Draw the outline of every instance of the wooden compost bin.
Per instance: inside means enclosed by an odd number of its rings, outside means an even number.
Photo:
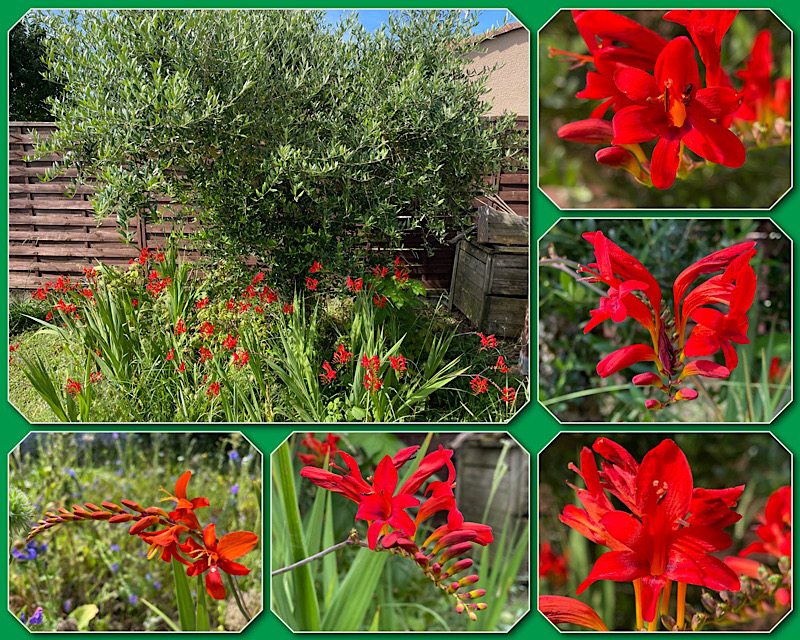
[[[524,227],[524,246],[485,244],[462,239],[457,245],[450,294],[450,305],[459,309],[484,333],[507,337],[517,337],[522,333],[528,300],[529,250],[527,243],[527,227]],[[504,233],[504,239],[519,241],[521,236],[518,232],[513,234]],[[480,217],[477,228],[481,229]]]

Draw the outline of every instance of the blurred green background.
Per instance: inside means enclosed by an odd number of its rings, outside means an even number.
[[[645,454],[666,438],[672,438],[685,453],[691,468],[695,487],[718,489],[744,484],[745,488],[736,510],[743,518],[725,530],[733,537],[733,546],[716,555],[721,558],[736,554],[756,538],[753,528],[756,515],[762,511],[770,494],[777,489],[791,483],[791,457],[788,451],[769,433],[637,433],[591,434],[561,433],[539,456],[540,481],[539,486],[539,544],[549,542],[555,552],[567,555],[567,581],[561,585],[542,578],[539,583],[540,595],[559,595],[575,597],[576,588],[587,576],[595,560],[608,549],[595,544],[559,521],[558,517],[568,503],[579,505],[574,490],[568,486],[567,481],[583,489],[584,482],[566,466],[572,461],[580,467],[580,452],[583,447],[590,447],[601,434],[622,445],[640,462]],[[632,584],[598,581],[577,598],[593,607],[611,630],[631,630],[634,626],[635,614]],[[690,585],[687,590],[687,605],[702,610],[700,603],[701,588]],[[768,629],[776,620],[766,616],[758,621]],[[675,615],[674,594],[671,615]],[[612,498],[617,507],[622,504]]]
[[[562,422],[637,421],[721,422],[768,421],[790,400],[789,380],[767,380],[772,358],[778,357],[783,368],[790,364],[791,295],[790,240],[769,220],[709,219],[676,219],[650,220],[622,219],[562,219],[544,235],[539,243],[539,397],[546,407]],[[590,310],[598,308],[600,296],[574,277],[577,266],[595,261],[591,245],[580,236],[585,232],[599,230],[638,260],[652,273],[661,286],[665,307],[673,309],[672,284],[681,271],[699,259],[726,246],[756,239],[758,252],[752,262],[758,278],[757,297],[750,311],[749,345],[737,345],[740,363],[728,380],[701,380],[713,402],[700,398],[658,411],[644,409],[645,400],[655,396],[651,388],[636,387],[629,382],[635,374],[653,370],[651,363],[640,363],[602,380],[596,373],[596,365],[604,356],[628,344],[648,342],[646,329],[630,318],[619,324],[605,322],[585,335],[582,330],[590,318]],[[598,282],[596,286],[605,292],[608,287]]]
[[[202,526],[216,521],[217,538],[236,530],[250,530],[261,536],[261,509],[262,455],[238,433],[31,433],[9,455],[10,512],[33,524],[46,512],[89,502],[132,500],[144,506],[165,506],[158,502],[165,497],[162,487],[173,495],[177,478],[187,470],[194,472],[188,484],[188,497],[207,496],[211,505],[196,512]],[[9,608],[17,617],[24,608],[29,618],[37,606],[43,607],[44,621],[35,631],[76,631],[76,611],[86,611],[86,605],[96,605],[98,614],[87,623],[89,631],[169,631],[167,624],[142,602],[151,602],[177,623],[178,616],[170,562],[147,558],[148,544],[127,532],[131,525],[85,521],[61,524],[34,537],[35,555],[25,543],[27,529],[12,531],[10,546],[33,558],[21,559],[10,554],[9,581]],[[238,561],[252,570],[237,579],[252,616],[262,608],[261,541],[255,549]],[[208,599],[212,630],[239,630],[246,624],[229,592],[227,600]],[[189,579],[194,592],[198,579]]]
[[[557,14],[539,33],[539,186],[561,208],[768,208],[778,200],[791,186],[791,147],[783,146],[749,150],[745,166],[736,170],[717,165],[706,166],[693,172],[686,180],[677,179],[672,188],[662,191],[640,185],[628,172],[601,166],[593,156],[602,146],[561,141],[556,134],[559,127],[569,122],[589,118],[592,110],[602,101],[575,98],[575,94],[585,88],[586,66],[570,69],[571,62],[564,57],[548,58],[548,47],[583,54],[588,51],[577,31],[569,11],[564,10]],[[791,33],[770,11],[740,11],[722,42],[722,65],[738,89],[742,81],[734,77],[735,71],[742,69],[756,35],[761,29],[769,29],[773,35],[772,49],[775,62],[774,78],[791,76]],[[682,26],[662,20],[663,11],[618,11],[668,39],[688,33]],[[654,143],[647,143],[642,145],[649,157]]]

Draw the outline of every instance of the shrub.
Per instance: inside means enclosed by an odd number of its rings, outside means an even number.
[[[42,15],[52,34],[47,38],[49,79],[64,84],[65,96],[51,101],[58,131],[39,146],[39,153],[63,152],[63,166],[78,167],[78,181],[96,178],[99,184],[93,203],[99,217],[115,214],[124,234],[132,217],[156,211],[153,193],[169,194],[190,207],[183,212],[201,221],[200,239],[219,256],[253,255],[271,265],[276,279],[302,279],[303,265],[324,254],[331,266],[345,267],[369,239],[397,242],[404,231],[419,228],[442,239],[447,219],[459,226],[474,195],[485,186],[481,177],[498,167],[512,139],[513,117],[486,123],[486,73],[468,79],[464,55],[475,46],[469,36],[474,20],[457,11],[414,11],[391,15],[385,28],[370,34],[352,18],[330,27],[321,11],[280,11],[114,11],[60,12]]]

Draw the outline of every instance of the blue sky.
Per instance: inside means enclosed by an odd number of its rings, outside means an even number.
[[[494,27],[501,26],[507,14],[507,10],[483,10],[479,16],[479,23],[477,27],[473,32],[476,34],[482,33]],[[357,9],[360,21],[365,28],[370,31],[377,29],[388,18],[389,10],[375,9]],[[330,22],[337,22],[341,15],[350,10],[326,10]],[[507,22],[515,21],[513,15],[508,14]]]

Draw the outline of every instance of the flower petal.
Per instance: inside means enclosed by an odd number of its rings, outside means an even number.
[[[733,168],[741,167],[744,163],[746,158],[746,152],[743,144],[737,135],[722,125],[703,118],[697,118],[690,114],[688,118],[692,126],[684,135],[683,140],[687,147],[700,156],[712,162]]]
[[[615,114],[612,121],[614,132],[613,144],[618,145],[639,143],[651,140],[660,135],[667,127],[666,115],[663,109],[657,107],[634,105],[622,109]]]
[[[679,137],[670,138],[664,137],[660,137],[653,152],[651,163],[651,179],[655,187],[659,189],[666,189],[672,186],[675,180],[680,162],[680,147],[681,141]]]
[[[225,535],[219,542],[217,548],[217,552],[221,558],[232,560],[239,558],[246,554],[254,548],[258,541],[258,536],[252,532],[246,531],[236,531]]]
[[[638,69],[631,67],[619,67],[614,74],[614,82],[619,90],[628,98],[634,102],[642,104],[648,102],[648,99],[658,97],[661,92],[655,78],[650,74]]]
[[[539,611],[554,624],[567,623],[598,631],[608,631],[607,627],[597,613],[588,605],[576,599],[562,596],[539,596]]]
[[[575,595],[580,595],[585,589],[598,580],[605,579],[620,582],[627,582],[650,574],[650,564],[645,557],[632,551],[611,551],[599,556],[588,576],[578,587]]]
[[[642,361],[656,361],[657,357],[655,352],[652,346],[641,344],[636,344],[624,347],[613,352],[608,355],[599,362],[597,366],[597,372],[599,376],[605,378],[620,370]]]

